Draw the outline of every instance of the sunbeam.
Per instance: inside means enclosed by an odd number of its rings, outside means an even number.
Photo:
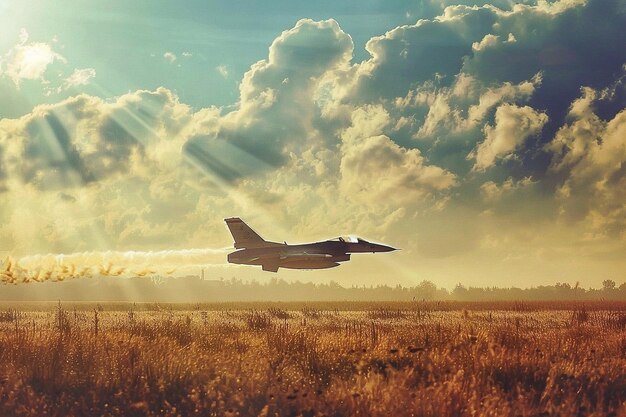
[[[242,214],[251,218],[260,218],[274,230],[277,234],[287,235],[287,230],[284,226],[284,222],[280,221],[271,211],[263,208],[263,204],[255,200],[253,196],[248,195],[242,187],[237,187],[233,181],[228,180],[229,176],[223,176],[224,169],[231,174],[232,178],[236,178],[242,174],[236,166],[225,161],[222,161],[201,148],[189,145],[183,152],[183,156],[187,162],[201,173],[222,192],[231,200],[235,203],[239,210],[237,212]],[[239,149],[234,145],[220,139],[224,145],[241,153],[245,153],[248,159],[260,164],[265,164],[265,163],[249,153]]]

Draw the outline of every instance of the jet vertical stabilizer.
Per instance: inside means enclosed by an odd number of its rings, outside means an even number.
[[[281,245],[273,242],[269,242],[260,237],[257,233],[238,217],[224,219],[234,239],[234,246],[236,249],[247,248],[261,248],[279,245]]]

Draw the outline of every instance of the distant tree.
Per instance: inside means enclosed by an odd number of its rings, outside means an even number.
[[[568,299],[573,297],[572,286],[568,283],[562,283],[558,282],[554,285],[555,297],[558,299]]]
[[[568,291],[572,289],[571,285],[568,283],[560,283],[558,281],[555,285],[555,288],[560,291]]]
[[[328,285],[329,285],[330,288],[335,289],[343,289],[343,287],[337,282],[333,280],[331,280]]]
[[[452,294],[453,298],[458,299],[465,299],[467,296],[468,292],[467,288],[460,283],[458,284],[457,284],[452,292]]]
[[[442,287],[440,288],[438,288],[435,294],[435,299],[440,300],[446,300],[450,298],[450,293],[446,288]]]
[[[436,285],[430,281],[425,280],[418,284],[416,288],[418,298],[428,300],[434,299],[437,291]]]
[[[603,286],[603,290],[606,291],[611,291],[615,289],[616,287],[616,283],[614,280],[608,279],[606,280],[604,280],[602,284]]]

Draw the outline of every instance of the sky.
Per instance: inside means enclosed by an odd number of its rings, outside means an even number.
[[[392,253],[359,256],[337,268],[318,271],[279,270],[278,277],[290,280],[336,281],[343,285],[416,284],[426,279],[448,289],[460,282],[470,286],[526,287],[561,282],[597,287],[606,279],[626,282],[626,3],[622,0],[458,0],[309,2],[279,1],[133,1],[1,0],[0,5],[0,255],[16,258],[47,254],[112,253],[121,258],[134,254],[208,253],[205,264],[194,257],[193,268],[205,267],[206,276],[263,280],[276,276],[254,267],[227,266],[224,249],[233,245],[223,218],[240,216],[267,240],[301,243],[352,234],[403,249]]]

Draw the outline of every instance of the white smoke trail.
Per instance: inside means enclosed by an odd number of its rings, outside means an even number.
[[[200,267],[221,264],[225,262],[225,255],[230,249],[214,249],[206,248],[202,249],[167,250],[161,251],[113,251],[60,254],[31,255],[15,260],[8,257],[0,267],[0,283],[19,283],[51,281],[61,281],[72,278],[104,276],[126,277],[151,275],[170,276],[192,268],[196,270]]]

